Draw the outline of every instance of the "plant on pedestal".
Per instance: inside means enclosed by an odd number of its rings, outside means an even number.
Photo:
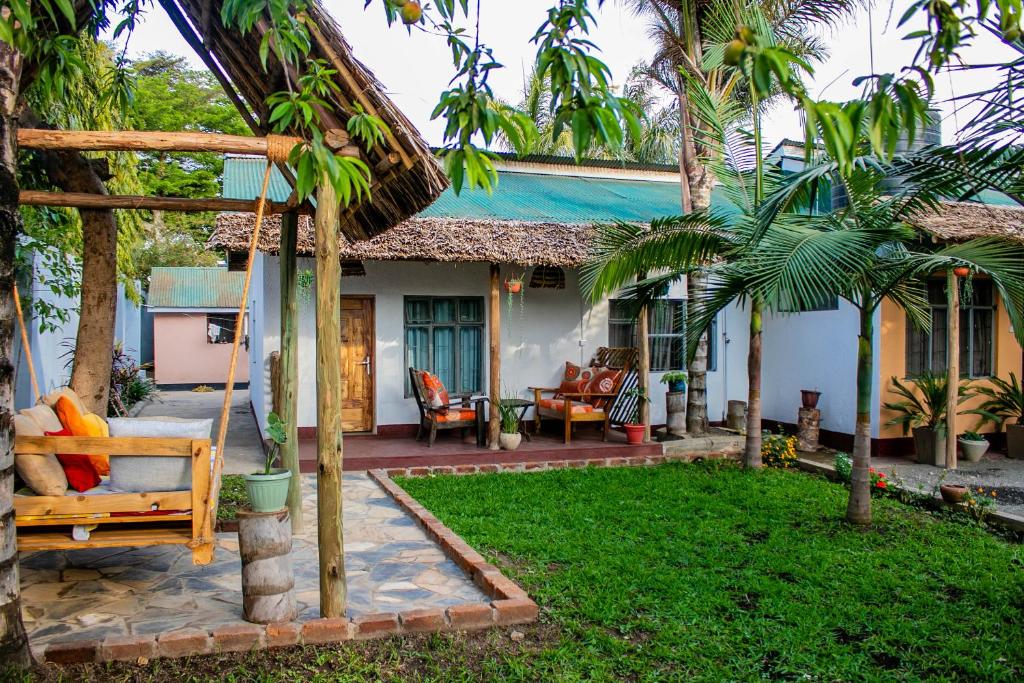
[[[684,371],[671,371],[664,373],[660,380],[661,383],[668,385],[668,392],[685,392],[687,385],[687,373]]]
[[[287,443],[287,426],[275,412],[268,414],[267,433],[270,442],[263,471],[245,475],[245,484],[251,507],[256,512],[270,512],[284,508],[286,503],[290,478],[292,474],[288,468],[277,468],[273,466],[278,457],[281,445]]]

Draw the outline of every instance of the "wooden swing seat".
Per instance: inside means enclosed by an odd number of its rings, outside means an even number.
[[[191,547],[193,564],[208,565],[213,559],[214,545],[213,522],[215,508],[209,505],[214,483],[211,474],[211,441],[207,439],[128,437],[16,437],[14,447],[15,454],[81,453],[157,457],[191,457],[191,490],[88,495],[72,493],[62,496],[15,496],[15,508],[18,551],[27,551],[168,545],[185,545]],[[79,541],[72,538],[71,527],[76,525],[97,525],[87,540]]]

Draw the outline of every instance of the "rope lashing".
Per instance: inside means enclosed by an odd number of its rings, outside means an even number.
[[[271,135],[265,136],[267,148],[266,154],[268,161],[276,163],[286,163],[291,151],[300,140],[291,136]]]

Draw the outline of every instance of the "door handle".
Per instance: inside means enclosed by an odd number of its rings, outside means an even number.
[[[371,367],[370,369],[371,362],[370,357],[366,356],[362,362],[357,364],[365,367],[367,376],[371,375]]]

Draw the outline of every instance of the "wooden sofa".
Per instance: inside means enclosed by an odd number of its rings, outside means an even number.
[[[216,508],[210,505],[213,488],[211,477],[211,443],[209,439],[127,437],[23,437],[15,438],[14,450],[16,454],[72,453],[191,458],[191,490],[179,491],[85,495],[72,491],[62,496],[14,496],[18,550],[28,551],[186,544],[191,549],[193,562],[199,566],[212,562],[215,544],[213,527]],[[71,528],[76,525],[98,525],[87,540],[80,541],[72,539]]]
[[[560,387],[530,387],[534,394],[535,414],[535,432],[539,433],[543,419],[561,420],[564,426],[564,444],[570,444],[574,425],[581,423],[599,423],[602,427],[602,438],[606,441],[613,425],[623,425],[632,413],[637,399],[624,396],[624,392],[637,385],[638,377],[635,369],[638,358],[637,349],[629,347],[601,347],[587,366],[591,368],[605,368],[619,370],[619,375],[612,390],[607,393],[595,393],[591,392],[569,393],[563,392]]]

